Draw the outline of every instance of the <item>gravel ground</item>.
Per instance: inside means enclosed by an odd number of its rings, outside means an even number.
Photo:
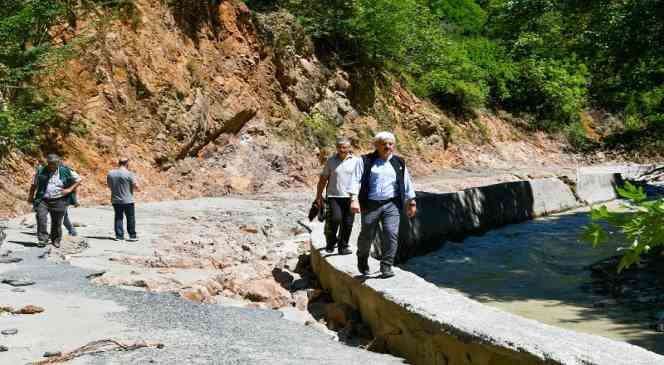
[[[24,259],[15,270],[2,273],[2,277],[27,277],[36,282],[34,286],[26,287],[26,293],[11,293],[16,296],[33,294],[35,304],[43,306],[47,313],[55,309],[49,304],[55,297],[72,296],[80,299],[114,303],[123,310],[111,310],[103,316],[104,321],[114,329],[99,327],[99,338],[92,333],[81,333],[79,337],[101,339],[110,337],[129,342],[141,340],[164,343],[164,349],[142,349],[129,352],[109,352],[77,358],[72,364],[261,364],[268,362],[275,364],[309,364],[315,362],[329,364],[379,364],[402,363],[399,359],[386,355],[377,354],[345,346],[312,329],[283,319],[279,311],[251,309],[192,303],[170,294],[158,294],[101,286],[91,286],[85,276],[88,272],[72,266],[53,263],[36,258],[42,253],[42,249],[32,248],[16,255]],[[50,323],[44,315],[44,321],[33,321],[32,326],[20,327],[21,316],[0,317],[0,327],[19,327],[19,333],[14,341],[20,340],[20,336],[32,339],[43,335]],[[20,345],[9,345],[9,352],[0,353],[0,364],[26,363],[26,351],[12,351]],[[42,353],[46,351],[68,351],[76,347],[55,348],[47,343],[58,339],[43,339],[44,348],[31,348],[27,353]],[[68,322],[66,332],[73,329],[81,318],[74,315],[69,318],[59,318]],[[34,298],[34,293],[40,293],[39,298]],[[7,338],[0,338],[5,343]],[[31,318],[39,318],[39,314]]]
[[[10,285],[0,284],[0,306],[19,308],[29,304],[43,307],[46,312],[32,315],[0,314],[0,330],[17,328],[17,335],[0,335],[0,344],[8,347],[10,351],[0,352],[0,364],[22,364],[39,360],[45,351],[69,351],[93,341],[111,338],[126,343],[139,341],[160,342],[166,346],[162,349],[143,349],[126,352],[111,351],[84,356],[69,362],[73,364],[281,364],[380,364],[403,363],[401,359],[344,345],[334,340],[330,334],[283,318],[283,313],[276,310],[245,308],[221,304],[201,304],[187,300],[172,292],[157,293],[130,286],[95,285],[86,275],[103,270],[108,275],[116,272],[138,277],[153,269],[123,265],[111,259],[118,256],[150,256],[156,248],[165,247],[163,233],[182,224],[191,225],[189,218],[193,215],[203,218],[209,216],[210,211],[251,211],[273,217],[275,229],[287,229],[286,221],[294,220],[289,212],[303,210],[299,205],[284,204],[284,200],[292,202],[294,197],[286,195],[282,197],[256,197],[252,199],[203,199],[187,201],[141,204],[138,222],[142,240],[137,244],[109,241],[111,214],[109,207],[80,208],[74,211],[73,220],[86,224],[78,230],[87,243],[83,251],[69,253],[64,261],[56,256],[51,259],[41,259],[45,249],[33,247],[36,237],[24,220],[32,220],[31,216],[17,218],[7,223],[7,239],[0,252],[12,251],[8,256],[23,259],[20,263],[0,264],[0,279],[15,278],[33,280],[35,285],[24,287],[25,292],[15,292]],[[288,236],[277,232],[272,237]],[[272,213],[264,212],[268,208],[274,208]]]

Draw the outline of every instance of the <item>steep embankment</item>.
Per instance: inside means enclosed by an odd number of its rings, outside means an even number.
[[[192,6],[154,0],[135,0],[133,11],[117,18],[107,15],[108,9],[81,15],[74,27],[58,31],[60,42],[74,44],[78,52],[52,79],[51,95],[60,102],[62,117],[73,122],[78,133],[43,147],[44,152],[56,149],[87,179],[80,192],[84,204],[106,202],[105,174],[120,153],[130,155],[144,187],[138,198],[143,201],[225,195],[230,193],[265,192],[309,187],[314,181],[320,159],[329,153],[332,140],[335,132],[349,135],[357,150],[368,150],[372,133],[386,128],[398,134],[400,152],[408,157],[415,174],[430,174],[448,166],[480,166],[504,168],[571,164],[570,157],[561,153],[562,146],[544,135],[528,135],[515,127],[511,117],[478,113],[472,120],[451,118],[431,104],[412,95],[388,75],[355,68],[343,69],[318,61],[312,44],[291,15],[285,12],[253,13],[240,1],[224,1],[214,6]],[[34,165],[39,162],[33,157],[16,154],[5,161],[0,176],[0,217],[30,210],[25,198]]]

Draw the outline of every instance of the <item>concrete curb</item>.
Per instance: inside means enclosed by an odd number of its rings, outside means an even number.
[[[386,280],[362,277],[357,270],[355,256],[324,255],[325,240],[321,224],[311,224],[312,265],[323,287],[329,290],[336,301],[348,304],[359,310],[364,321],[370,325],[378,341],[383,341],[387,349],[415,364],[478,364],[482,365],[519,364],[664,364],[664,357],[630,344],[550,326],[487,306],[458,294],[447,292],[412,273],[395,268],[396,276]],[[418,193],[418,218],[412,221],[411,235],[400,243],[400,249],[405,246],[408,251],[402,258],[437,249],[445,239],[461,238],[467,235],[578,207],[585,203],[576,199],[572,189],[560,179],[550,178],[528,181],[510,182],[474,188],[447,194]],[[579,172],[581,191],[579,197],[587,202],[612,200],[620,174],[594,171],[592,174]],[[376,270],[379,263],[370,258],[370,265]]]
[[[359,310],[365,323],[369,324],[377,341],[381,341],[395,355],[404,357],[412,364],[441,365],[468,364],[483,365],[542,364],[583,364],[640,365],[664,363],[664,357],[635,346],[601,337],[562,329],[524,318],[487,306],[458,294],[450,293],[426,281],[415,274],[395,268],[396,277],[380,280],[376,274],[363,278],[357,270],[355,256],[326,255],[324,251],[325,243],[322,223],[311,224],[312,249],[311,254],[313,268],[318,276],[322,286],[330,291],[335,301],[348,304]],[[370,265],[375,272],[379,263],[370,258]]]
[[[403,237],[399,247],[408,252],[401,252],[399,258],[404,259],[435,250],[446,240],[461,239],[469,234],[484,232],[508,224],[522,222],[537,217],[552,214],[579,207],[581,203],[577,201],[571,189],[564,182],[557,178],[547,178],[527,181],[508,182],[467,189],[458,192],[438,194],[434,193],[418,192],[417,197],[419,214],[410,223],[413,227],[410,234]]]

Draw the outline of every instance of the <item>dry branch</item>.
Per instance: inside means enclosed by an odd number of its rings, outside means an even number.
[[[31,363],[31,365],[54,364],[72,360],[73,359],[87,354],[111,351],[129,351],[141,348],[147,348],[152,347],[161,349],[164,345],[161,343],[141,341],[130,344],[124,344],[118,341],[111,339],[104,339],[91,342],[72,351],[63,354],[59,356],[52,357]]]

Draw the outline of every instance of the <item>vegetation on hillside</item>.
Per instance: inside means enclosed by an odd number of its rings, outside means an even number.
[[[343,0],[318,1],[296,0],[247,0],[255,8],[284,7],[295,13],[321,48],[333,50],[346,65],[361,64],[384,68],[401,74],[413,90],[449,109],[485,107],[499,107],[531,117],[533,128],[550,130],[565,129],[580,146],[585,142],[579,114],[585,109],[600,109],[614,114],[625,120],[626,132],[637,131],[664,122],[664,36],[664,3],[660,1],[630,0],[587,1],[555,0]]]
[[[651,0],[372,0],[245,0],[253,9],[283,7],[295,14],[314,40],[319,51],[332,55],[341,66],[392,72],[399,76],[410,89],[448,110],[462,113],[477,108],[501,108],[526,117],[533,129],[565,130],[580,148],[588,143],[580,116],[583,110],[604,110],[624,121],[624,137],[612,137],[611,144],[639,148],[638,137],[641,131],[659,131],[664,119],[664,35],[664,2]],[[133,26],[139,26],[132,0],[3,0],[0,9],[0,157],[15,149],[29,150],[40,144],[46,130],[59,123],[55,105],[37,85],[44,71],[60,63],[70,50],[54,41],[59,26],[75,26],[82,9],[95,7],[128,19]],[[179,22],[189,6],[196,7],[195,12],[211,12],[218,0],[179,2],[164,0]],[[660,137],[647,140],[660,146]]]

